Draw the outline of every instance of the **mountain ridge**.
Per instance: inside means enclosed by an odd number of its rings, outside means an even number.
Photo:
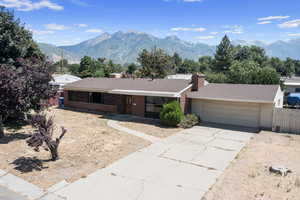
[[[136,62],[138,55],[142,49],[150,50],[155,47],[164,49],[167,53],[172,55],[176,52],[184,58],[196,60],[205,55],[210,56],[214,55],[216,47],[215,45],[210,45],[202,43],[194,43],[182,40],[176,36],[168,36],[164,38],[160,38],[146,33],[138,32],[125,32],[119,31],[112,34],[104,33],[96,37],[74,45],[66,46],[56,46],[39,42],[40,49],[48,56],[50,60],[57,61],[61,59],[61,53],[64,53],[64,58],[74,63],[78,63],[82,57],[86,55],[95,58],[104,57],[108,59],[112,59],[115,63],[125,64],[126,63]],[[282,41],[280,40],[269,44],[259,41],[255,41],[235,40],[231,42],[235,45],[241,45],[245,46],[256,45],[265,49],[268,56],[280,57],[278,58],[283,59],[289,57],[296,59],[300,59],[300,38],[296,38],[288,41]]]

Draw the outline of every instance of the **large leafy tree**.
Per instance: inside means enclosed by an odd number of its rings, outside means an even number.
[[[235,51],[234,60],[243,61],[247,60],[256,62],[257,63],[261,66],[266,62],[268,58],[267,57],[264,49],[260,47],[256,46],[237,46],[236,48],[235,46]]]
[[[38,58],[43,58],[44,56],[38,48],[36,43],[33,41],[31,32],[25,29],[25,27],[21,24],[19,19],[15,19],[14,14],[3,7],[0,7],[0,50],[1,48],[0,55],[0,64],[9,63],[14,63],[19,58],[29,58],[33,57]]]
[[[260,68],[259,64],[251,60],[246,60],[241,62],[239,61],[234,61],[232,65],[229,70],[229,78],[231,83],[248,84],[252,84],[256,81],[253,80],[257,79],[258,73],[258,72]]]
[[[202,72],[211,71],[211,69],[214,64],[214,59],[210,56],[203,56],[199,58],[199,71]]]
[[[171,70],[172,72],[172,58],[161,49],[154,48],[151,52],[148,51],[144,49],[139,55],[138,59],[137,59],[140,64],[142,67],[141,71],[141,75],[142,77],[159,78],[164,78]]]
[[[19,20],[15,20],[13,13],[8,11],[3,8],[0,8],[0,75],[0,135],[3,134],[3,122],[12,118],[22,118],[25,114],[31,110],[40,111],[44,106],[46,101],[42,100],[47,100],[55,94],[49,83],[52,79],[49,70],[49,63],[45,62],[45,57],[39,50],[31,37],[31,33],[24,28],[20,23]]]
[[[225,35],[222,40],[220,44],[217,47],[215,55],[215,67],[214,65],[215,70],[220,72],[228,70],[232,63],[234,58],[234,46],[232,45],[230,40],[227,35]]]
[[[228,76],[229,80],[228,81],[235,84],[280,84],[280,77],[276,71],[276,70],[272,68],[266,67],[261,68],[259,64],[258,63],[251,60],[244,60],[246,61],[238,62],[240,61],[235,61],[230,68],[229,74]]]

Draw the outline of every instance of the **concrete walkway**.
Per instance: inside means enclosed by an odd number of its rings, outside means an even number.
[[[12,191],[11,191],[5,187],[0,186],[0,200],[27,200],[26,198]]]
[[[107,125],[122,132],[123,132],[139,137],[143,138],[145,140],[149,141],[153,143],[161,141],[162,140],[158,138],[150,135],[148,135],[144,133],[130,129],[126,127],[122,126],[118,123],[118,121],[113,120],[109,120],[107,123]]]
[[[109,166],[71,184],[53,193],[68,200],[80,200],[84,199],[95,200],[101,199],[110,200],[156,200],[160,199],[167,200],[199,200],[205,193],[215,182],[218,177],[226,168],[253,135],[253,133],[216,128],[204,127],[198,126],[162,140],[153,139],[142,133],[129,131],[129,133],[140,137],[147,138],[155,143],[118,161]],[[111,121],[112,125],[117,125]],[[126,129],[121,128],[123,132]]]

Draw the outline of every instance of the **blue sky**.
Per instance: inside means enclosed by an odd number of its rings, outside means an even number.
[[[214,44],[218,43],[224,34],[228,34],[231,39],[254,40],[258,40],[266,42],[272,42],[278,40],[289,40],[300,36],[300,4],[299,0],[125,0],[24,0],[0,0],[0,4],[15,10],[15,15],[20,18],[33,33],[36,41],[60,45],[68,45],[77,43],[97,36],[104,32],[112,33],[118,31],[136,31],[149,33],[159,37],[165,37],[171,35],[176,35],[180,38],[188,41]]]

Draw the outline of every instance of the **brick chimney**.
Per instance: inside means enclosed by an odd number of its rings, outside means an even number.
[[[193,86],[192,87],[192,91],[198,91],[198,89],[205,86],[205,75],[200,73],[197,73],[193,74],[192,78],[192,82]]]

